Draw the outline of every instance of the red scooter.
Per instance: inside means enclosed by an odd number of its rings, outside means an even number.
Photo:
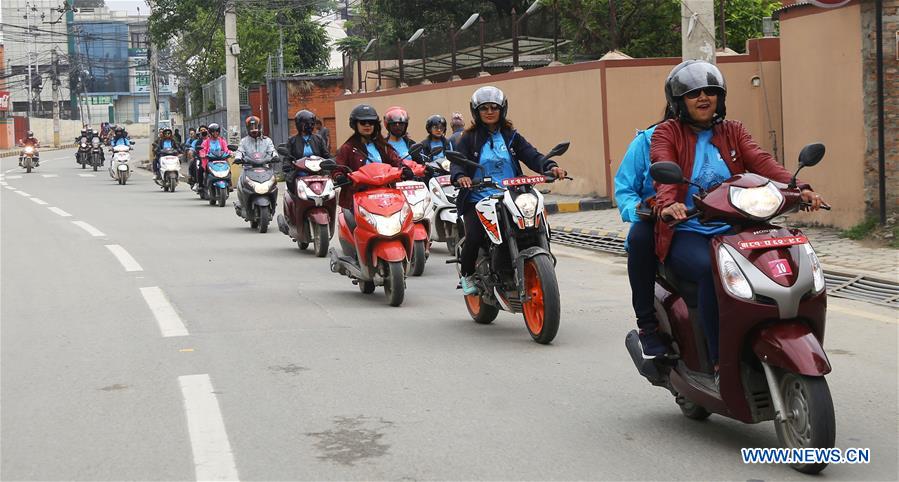
[[[398,306],[403,303],[405,287],[405,272],[411,257],[413,240],[413,230],[412,211],[402,192],[393,187],[402,177],[402,169],[381,163],[371,163],[347,174],[349,181],[338,186],[354,184],[358,191],[354,195],[354,211],[351,215],[345,210],[338,218],[338,236],[344,255],[339,255],[334,247],[329,250],[331,272],[339,273],[352,279],[362,293],[372,294],[377,286],[383,286],[390,306]]]
[[[661,332],[670,338],[672,355],[650,359],[644,358],[637,331],[629,332],[624,342],[639,372],[653,384],[669,389],[686,417],[700,421],[715,413],[750,424],[774,419],[777,436],[784,449],[833,448],[835,440],[835,418],[832,398],[824,376],[832,370],[823,348],[826,310],[825,276],[814,250],[800,230],[771,225],[772,218],[804,208],[795,179],[785,185],[755,174],[738,174],[717,186],[694,197],[695,208],[688,211],[688,217],[708,221],[722,221],[732,225],[732,231],[713,237],[710,246],[720,318],[719,381],[715,380],[697,310],[697,286],[678,277],[662,264],[657,277],[655,306]],[[661,162],[652,164],[650,174],[655,181],[665,184],[689,183],[676,163]],[[799,157],[799,169],[817,164],[826,152],[822,143],[805,146]],[[819,473],[828,464],[805,461],[792,464],[794,469],[807,473]]]
[[[314,156],[293,160],[289,156],[289,152],[283,148],[279,148],[279,153],[286,162],[292,162],[297,173],[305,174],[295,178],[295,190],[286,193],[284,198],[283,213],[278,215],[277,220],[280,231],[296,242],[300,250],[304,250],[312,243],[315,256],[324,257],[328,251],[330,240],[334,233],[338,193],[330,176],[326,175],[336,165],[333,161]]]

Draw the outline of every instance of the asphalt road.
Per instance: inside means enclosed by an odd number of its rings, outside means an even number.
[[[622,344],[632,325],[624,258],[556,247],[564,316],[559,335],[550,347],[533,344],[519,315],[501,313],[495,324],[481,327],[468,318],[443,246],[436,248],[422,278],[409,278],[406,301],[400,308],[387,307],[381,290],[368,297],[275,229],[264,235],[254,232],[228,208],[211,207],[181,185],[176,193],[164,193],[139,169],[127,186],[119,186],[104,173],[78,170],[71,151],[46,152],[41,167],[26,176],[11,157],[0,160],[0,283],[0,374],[3,480],[185,480],[208,479],[279,480],[330,479],[807,480],[786,466],[742,464],[740,447],[777,447],[773,424],[746,425],[717,416],[700,423],[683,418],[671,395],[639,378]],[[899,339],[895,310],[831,298],[826,347],[835,370],[828,378],[836,409],[837,447],[870,447],[873,461],[865,465],[830,465],[823,474],[826,480],[897,480],[897,358]]]

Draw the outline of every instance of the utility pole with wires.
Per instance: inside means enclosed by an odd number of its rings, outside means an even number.
[[[227,0],[225,7],[225,45],[226,105],[228,137],[229,142],[237,144],[240,138],[240,111],[238,60],[240,52],[237,34],[236,6],[234,0]]]
[[[697,59],[704,60],[714,63],[715,59],[716,46],[714,28],[715,30],[715,21],[714,0],[681,0],[682,22],[682,58],[686,60]]]
[[[53,103],[52,107],[53,117],[53,147],[59,148],[60,144],[60,125],[59,94],[59,85],[60,87],[58,64],[58,58],[55,45],[51,53],[52,57],[52,99]]]

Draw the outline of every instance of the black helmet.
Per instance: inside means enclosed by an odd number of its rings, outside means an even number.
[[[435,126],[440,126],[443,131],[446,132],[447,124],[446,119],[442,116],[438,114],[434,114],[426,119],[426,129],[429,135],[431,130]]]
[[[508,107],[508,100],[503,92],[499,89],[493,86],[484,86],[475,91],[471,98],[470,105],[471,114],[477,123],[481,123],[480,117],[478,110],[481,105],[493,103],[500,106],[500,122],[502,123],[506,118]]]
[[[315,114],[308,110],[303,109],[296,113],[294,119],[297,132],[301,134],[311,134],[313,128],[315,124],[316,118]]]
[[[33,137],[33,131],[29,130],[28,132],[27,130],[27,137],[29,138]]]
[[[697,89],[708,88],[715,88],[720,89],[722,93],[718,96],[715,122],[720,122],[724,120],[726,113],[726,84],[723,76],[720,71],[715,65],[703,60],[687,60],[674,67],[668,76],[665,83],[665,96],[669,107],[676,117],[685,121],[690,121],[682,97],[686,94]]]
[[[361,104],[354,107],[350,114],[349,121],[350,126],[355,132],[357,129],[356,125],[358,121],[368,120],[369,121],[375,121],[375,132],[376,134],[380,132],[380,119],[375,109],[371,105],[365,104]]]
[[[120,126],[116,126],[114,130],[115,134],[120,134],[124,133],[124,128]]]
[[[211,123],[208,127],[207,129],[210,133],[215,132],[220,134],[221,133],[221,129],[219,124],[215,123]]]

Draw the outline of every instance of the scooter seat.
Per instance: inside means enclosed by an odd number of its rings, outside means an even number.
[[[698,306],[698,284],[685,280],[677,276],[673,269],[661,263],[659,265],[659,274],[664,279],[677,291],[688,307],[695,308]]]

